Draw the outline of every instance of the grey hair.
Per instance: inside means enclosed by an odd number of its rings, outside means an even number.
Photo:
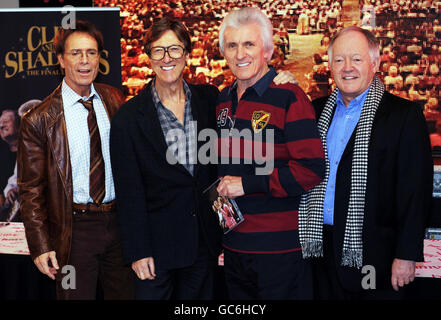
[[[270,61],[274,50],[273,35],[273,27],[271,22],[267,16],[259,9],[255,7],[247,7],[243,8],[229,12],[222,22],[219,33],[219,44],[220,52],[224,55],[224,32],[227,27],[239,28],[241,26],[253,23],[257,23],[260,27],[260,33],[264,48],[265,51],[269,53],[268,62]]]
[[[331,40],[327,51],[329,64],[332,64],[332,49],[333,45],[338,38],[343,35],[351,31],[359,32],[364,36],[368,43],[369,50],[369,54],[372,62],[376,61],[376,60],[380,59],[380,55],[379,42],[377,38],[369,31],[365,29],[361,28],[357,26],[348,26],[337,33]]]

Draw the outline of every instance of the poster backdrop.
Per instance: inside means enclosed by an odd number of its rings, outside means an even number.
[[[277,69],[289,70],[295,75],[301,87],[311,99],[326,96],[334,89],[335,85],[332,80],[328,63],[327,49],[331,38],[342,28],[351,25],[358,25],[373,32],[381,43],[381,63],[378,75],[384,82],[388,91],[394,94],[416,102],[423,108],[428,123],[433,150],[441,156],[441,72],[441,0],[236,0],[141,0],[94,0],[94,5],[103,7],[116,6],[121,7],[121,22],[122,80],[125,93],[130,97],[135,95],[154,76],[142,47],[142,37],[155,19],[166,16],[182,21],[188,28],[192,36],[193,49],[190,55],[189,68],[183,73],[186,80],[196,84],[211,83],[221,89],[235,80],[218,48],[219,27],[224,17],[229,11],[246,6],[255,6],[261,8],[273,23],[275,49],[271,63]]]
[[[62,77],[56,57],[53,51],[53,40],[56,32],[64,23],[69,22],[67,17],[92,21],[103,34],[105,50],[101,57],[97,81],[106,83],[121,88],[121,65],[119,8],[76,8],[74,12],[61,8],[42,9],[0,9],[0,28],[2,32],[2,43],[0,47],[0,194],[0,252],[5,253],[0,255],[0,300],[43,300],[55,298],[54,282],[39,272],[26,252],[27,245],[23,245],[24,234],[16,199],[17,192],[16,177],[14,173],[16,157],[16,143],[19,124],[19,116],[25,109],[49,95],[61,82]]]
[[[75,8],[71,6],[62,8],[6,9],[0,10],[0,28],[2,32],[2,44],[0,48],[0,164],[0,221],[20,221],[20,216],[16,199],[17,191],[15,166],[19,121],[20,116],[28,109],[49,95],[59,84],[63,77],[55,54],[53,50],[53,40],[57,30],[63,26],[70,25],[77,19],[92,21],[103,34],[105,48],[100,59],[98,81],[121,88],[121,65],[119,8]]]

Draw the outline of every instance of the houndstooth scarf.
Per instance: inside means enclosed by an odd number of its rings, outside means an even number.
[[[341,265],[360,268],[363,261],[363,248],[362,237],[368,165],[368,150],[372,125],[379,104],[384,93],[384,84],[375,76],[369,90],[356,128],[351,175],[351,183],[349,203],[344,239]],[[299,210],[299,236],[304,258],[323,256],[322,234],[323,230],[323,207],[330,166],[327,154],[327,145],[326,138],[337,99],[338,88],[330,96],[318,121],[318,129],[321,137],[325,155],[326,170],[324,179],[317,187],[302,195]]]

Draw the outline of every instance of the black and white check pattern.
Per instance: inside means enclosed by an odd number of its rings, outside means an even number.
[[[194,163],[196,163],[197,145],[196,129],[191,110],[191,92],[187,83],[183,81],[184,90],[186,98],[184,116],[184,125],[182,125],[173,113],[163,105],[155,87],[155,79],[154,79],[151,87],[153,100],[158,113],[159,120],[169,151],[173,152],[174,160],[178,163],[182,165],[193,175],[194,167]]]
[[[351,175],[351,186],[347,219],[345,232],[341,265],[360,268],[363,262],[362,252],[363,248],[362,237],[368,165],[368,149],[373,122],[378,106],[384,93],[384,84],[375,76],[366,98],[356,130]],[[326,169],[324,180],[317,186],[302,196],[299,211],[299,234],[304,258],[323,256],[322,234],[323,230],[323,206],[329,173],[329,160],[327,154],[327,145],[326,138],[336,103],[338,91],[336,88],[328,99],[318,122],[318,128],[320,133],[325,154]]]

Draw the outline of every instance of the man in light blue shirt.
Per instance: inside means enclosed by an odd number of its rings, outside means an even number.
[[[338,165],[348,142],[359,120],[363,105],[365,101],[367,93],[369,89],[367,89],[362,94],[351,101],[348,106],[345,106],[342,97],[341,92],[338,92],[337,99],[337,104],[334,116],[327,134],[327,149],[330,168],[329,169],[329,176],[325,194],[324,207],[324,224],[333,225],[334,211],[335,188]]]
[[[376,76],[380,63],[379,41],[369,31],[351,25],[338,32],[331,41],[328,50],[329,64],[336,88],[329,97],[324,97],[313,101],[318,121],[318,126],[326,156],[326,173],[323,182],[303,196],[299,209],[299,231],[303,258],[320,257],[314,260],[315,299],[404,299],[407,286],[414,280],[416,261],[423,261],[423,242],[426,217],[430,210],[433,176],[433,164],[427,126],[421,108],[414,103],[388,93],[380,79]]]

